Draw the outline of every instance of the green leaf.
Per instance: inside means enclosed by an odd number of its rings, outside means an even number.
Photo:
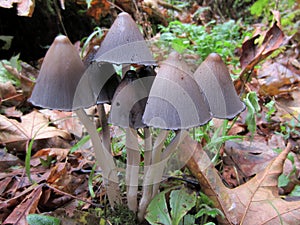
[[[155,225],[162,224],[167,225],[171,225],[172,223],[171,218],[168,212],[168,209],[166,200],[165,195],[169,190],[165,190],[167,191],[162,191],[162,192],[155,196],[149,205],[147,209],[147,212],[145,218],[150,224]]]
[[[290,196],[299,196],[300,198],[300,185],[296,185],[293,190],[290,194]]]
[[[282,187],[286,186],[289,182],[289,180],[288,176],[287,176],[283,174],[281,174],[278,178],[278,187]]]
[[[11,73],[4,68],[2,64],[5,64],[11,66],[15,68],[19,71],[21,70],[21,66],[19,58],[19,53],[18,55],[11,57],[11,59],[9,61],[5,60],[1,60],[0,63],[0,81],[1,83],[5,83],[9,81],[13,84],[17,86],[20,86],[20,80],[16,79]]]
[[[195,192],[190,193],[184,188],[183,188],[179,190],[173,190],[170,195],[170,204],[171,210],[172,224],[174,225],[178,225],[180,221],[187,213],[191,208],[195,206],[196,202],[196,196]]]
[[[269,1],[267,0],[258,0],[251,6],[250,10],[251,14],[257,16],[257,17],[261,16],[263,12],[266,8],[268,4]]]
[[[60,225],[60,220],[57,218],[50,216],[43,215],[37,214],[29,214],[26,218],[29,225]]]
[[[255,133],[256,129],[256,116],[259,111],[260,111],[260,107],[258,101],[257,93],[255,92],[249,92],[244,100],[245,103],[247,107],[248,111],[246,118],[246,122],[248,129],[251,133],[252,135]]]
[[[183,217],[183,220],[180,221],[179,225],[194,225],[195,223],[195,216],[193,215],[188,214]]]

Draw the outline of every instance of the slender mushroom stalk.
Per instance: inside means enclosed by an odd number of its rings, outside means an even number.
[[[87,116],[83,108],[90,107],[96,103],[95,94],[92,90],[88,89],[90,78],[83,76],[84,72],[84,66],[79,56],[78,52],[66,36],[61,35],[57,36],[47,52],[42,65],[35,87],[29,100],[32,104],[46,108],[68,111],[76,110],[81,122],[85,125],[91,136],[93,144],[96,154],[96,158],[103,172],[105,179],[110,178],[114,183],[117,182],[117,177],[114,170],[112,157],[107,157],[104,152],[104,149],[95,127],[91,120]],[[116,197],[118,196],[111,186],[108,191],[108,197],[112,206],[116,203],[120,203],[120,197]]]
[[[138,183],[139,173],[140,155],[136,130],[131,128],[127,128],[126,131],[126,143],[127,161],[126,174],[127,194],[128,208],[134,212],[138,211],[137,210],[137,199]]]
[[[111,156],[108,151],[103,148],[103,145],[98,133],[96,127],[86,114],[83,108],[76,110],[78,117],[85,127],[90,136],[92,142],[94,147],[95,154],[97,161],[103,172],[104,182],[109,201],[112,207],[116,205],[121,203],[120,195],[118,186],[119,184],[116,167],[112,157]]]
[[[139,221],[143,221],[146,209],[150,202],[153,197],[153,186],[156,185],[154,181],[155,179],[155,174],[159,173],[160,169],[159,164],[163,147],[164,147],[164,143],[170,131],[165,130],[161,130],[161,131],[156,139],[154,143],[151,159],[151,164],[146,167],[145,168],[143,186],[142,196],[140,200],[138,213],[138,217]]]
[[[109,120],[109,122],[115,125],[122,127],[126,129],[126,140],[127,160],[126,177],[127,193],[128,205],[131,210],[135,212],[137,209],[137,191],[138,185],[140,156],[137,139],[137,129],[142,128],[146,126],[142,121],[142,117],[144,110],[146,101],[145,100],[148,96],[149,91],[153,81],[153,77],[143,78],[143,83],[137,76],[137,72],[130,70],[126,72],[126,73],[115,93],[114,97],[112,101],[112,105]]]

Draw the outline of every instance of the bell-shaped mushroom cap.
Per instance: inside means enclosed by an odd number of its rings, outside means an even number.
[[[125,128],[129,128],[130,127],[136,129],[141,128],[146,126],[142,121],[142,116],[144,112],[146,102],[145,100],[148,96],[150,89],[154,79],[154,76],[150,76],[142,78],[138,78],[136,71],[128,70],[125,75],[118,87],[114,95],[110,112],[109,123]]]
[[[238,96],[236,92],[233,84],[227,67],[220,56],[216,53],[211,53],[201,64],[195,72],[194,75],[195,80],[206,96],[212,113],[214,117],[219,118],[224,118],[231,119],[244,110],[245,106]]]
[[[78,85],[76,90],[76,94],[74,100],[74,105],[82,105],[82,102],[84,102],[84,105],[89,107],[96,104],[101,104],[106,103],[110,104],[113,97],[115,91],[117,87],[120,82],[120,78],[116,73],[114,68],[112,64],[105,62],[100,63],[96,62],[92,62],[85,71]]]
[[[77,51],[70,41],[66,36],[60,35],[55,38],[55,39],[46,54],[34,88],[31,96],[29,100],[34,105],[46,108],[69,111],[74,109],[73,103],[78,82],[79,82],[84,71],[84,66]]]
[[[117,75],[117,73],[114,73],[107,81],[104,85],[100,92],[100,93],[97,99],[97,104],[102,104],[104,103],[111,104],[112,102],[113,97],[116,90],[119,85],[121,80],[120,76]]]
[[[128,13],[122,11],[118,16],[112,25],[101,44],[99,49],[94,58],[98,62],[104,61],[116,64],[134,64],[151,65],[156,64],[148,47],[138,27],[134,21]]]
[[[173,52],[161,65],[157,72],[156,78],[153,83],[143,117],[143,120],[146,125],[156,127],[156,128],[177,130],[178,129],[186,129],[207,123],[211,119],[211,115],[207,101],[192,76],[192,74],[188,66],[180,57],[178,53]]]

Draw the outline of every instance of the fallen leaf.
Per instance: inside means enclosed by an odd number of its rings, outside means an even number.
[[[23,141],[28,141],[32,139],[38,140],[39,139],[43,139],[50,138],[55,136],[59,136],[65,139],[69,139],[71,138],[69,133],[65,131],[49,125],[49,120],[42,114],[36,111],[34,111],[21,117],[21,123],[14,119],[10,119],[0,114],[0,143],[7,143]]]
[[[218,172],[212,164],[210,159],[201,147],[201,145],[187,136],[179,147],[182,160],[186,161],[186,155],[192,155],[187,164],[188,167],[192,173],[198,180],[202,188],[203,192],[211,198],[217,208],[223,211],[225,218],[218,217],[219,224],[242,224],[246,225],[259,224],[298,224],[300,220],[300,201],[286,201],[280,198],[278,191],[278,177],[283,171],[283,165],[292,145],[289,144],[266,168],[246,183],[233,189],[226,188],[218,174]]]
[[[81,137],[83,133],[83,127],[79,119],[71,112],[60,111],[56,110],[42,109],[43,110],[38,110],[45,115],[47,115],[49,118],[57,127],[67,131],[73,134],[78,137]]]
[[[15,166],[24,164],[19,158],[9,153],[8,153],[2,149],[0,149],[0,170],[3,171],[7,169],[12,166]]]
[[[241,77],[249,71],[251,71],[254,67],[258,63],[267,57],[273,52],[279,48],[284,42],[285,40],[285,36],[283,32],[279,27],[276,21],[271,28],[264,35],[262,44],[257,43],[257,39],[262,35],[259,34],[244,42],[242,46],[242,53],[240,58],[240,62],[242,70],[240,73],[240,77]]]
[[[291,85],[296,84],[299,80],[297,75],[287,67],[284,65],[275,61],[275,62],[268,60],[268,61],[264,63],[260,69],[258,71],[258,80],[260,85],[259,94],[263,96],[274,96],[283,93],[292,92]]]
[[[40,185],[40,186],[34,189],[13,211],[6,219],[2,224],[4,225],[9,224],[27,225],[26,216],[29,214],[36,212],[39,200],[41,196],[42,192],[42,185]]]
[[[106,16],[110,11],[110,4],[105,0],[92,0],[91,5],[91,6],[87,11],[87,15],[91,16],[97,21],[99,21],[101,18]]]
[[[31,17],[33,13],[35,5],[35,1],[33,0],[0,0],[0,7],[7,8],[12,8],[15,3],[17,4],[17,14],[20,16],[26,16]]]
[[[272,161],[278,154],[273,151],[267,144],[261,142],[251,141],[253,142],[245,141],[239,143],[231,141],[227,141],[225,144],[225,152],[233,161],[238,168],[246,177],[250,177],[256,174],[262,170],[266,168],[270,161]]]

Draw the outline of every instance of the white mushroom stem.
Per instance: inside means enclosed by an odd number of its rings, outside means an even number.
[[[140,155],[139,148],[138,144],[137,131],[131,128],[127,128],[126,131],[126,144],[127,159],[126,176],[127,194],[128,208],[134,212],[138,211],[137,210],[137,197],[138,187],[139,173]]]
[[[176,150],[179,145],[189,133],[188,131],[184,130],[180,130],[176,132],[176,136],[172,139],[170,143],[161,155],[161,157],[159,160],[161,164],[161,168],[155,175],[154,183],[152,193],[152,199],[158,192],[159,187],[163,176],[164,169],[170,157]]]
[[[160,161],[161,155],[162,150],[164,145],[164,142],[168,136],[169,132],[169,131],[165,130],[161,130],[161,131],[156,139],[154,143],[152,154],[151,166],[150,164],[146,170],[146,165],[145,167],[145,171],[146,171],[144,175],[143,188],[142,197],[140,201],[139,207],[138,216],[139,221],[143,221],[144,219],[145,212],[152,198],[152,190],[155,174],[161,169],[159,161]],[[146,139],[146,134],[145,137]]]
[[[149,167],[151,163],[152,155],[152,138],[150,128],[146,127],[145,129],[144,127],[144,174],[146,174]]]
[[[95,152],[95,156],[98,163],[102,170],[104,183],[106,188],[109,201],[113,208],[116,204],[121,204],[121,199],[119,187],[119,182],[116,167],[113,158],[103,147],[102,141],[98,133],[95,125],[92,120],[91,121],[84,109],[79,109],[75,111],[79,119],[82,123],[86,129],[90,136],[93,146]]]
[[[111,153],[111,145],[110,134],[110,130],[108,125],[107,120],[105,109],[103,104],[98,104],[97,107],[99,118],[100,124],[102,128],[102,135],[103,145],[106,150],[110,155]]]

